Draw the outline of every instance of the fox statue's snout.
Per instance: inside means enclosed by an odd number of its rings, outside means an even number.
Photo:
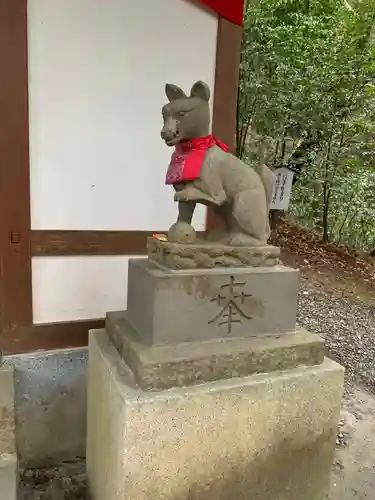
[[[172,146],[176,144],[180,139],[180,133],[179,124],[177,120],[172,118],[167,118],[169,119],[166,119],[163,127],[161,131],[161,137],[165,142],[168,146]]]

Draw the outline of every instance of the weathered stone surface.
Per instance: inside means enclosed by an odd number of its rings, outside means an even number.
[[[164,389],[177,386],[187,386],[210,381],[292,368],[302,365],[315,365],[323,362],[325,352],[325,348],[323,339],[302,329],[279,336],[269,336],[245,339],[241,338],[221,339],[210,341],[184,343],[175,345],[147,346],[138,341],[136,333],[128,322],[126,312],[107,313],[106,324],[106,331],[119,353],[127,364],[133,371],[135,379],[140,387],[145,390],[153,390]]]
[[[208,269],[224,267],[244,267],[248,266],[255,267],[271,267],[279,264],[280,249],[276,247],[268,245],[256,247],[242,246],[233,246],[201,240],[194,243],[185,244],[161,241],[156,238],[150,237],[147,241],[148,254],[149,258],[166,267],[174,270],[185,269]]]
[[[94,500],[116,500],[123,497],[129,500],[277,500],[323,500],[327,494],[343,387],[343,368],[327,359],[320,365],[246,377],[151,393],[139,390],[133,383],[126,366],[104,332],[90,332],[88,378],[88,431],[87,464],[90,491]]]
[[[86,378],[87,350],[74,348],[7,356],[4,361],[8,366],[14,368],[15,386],[16,390],[15,399],[17,434],[17,448],[20,467],[25,468],[43,467],[73,461],[85,455],[86,443]]]
[[[14,397],[14,372],[12,368],[2,366],[0,369],[0,454],[11,454],[16,452],[15,435]]]
[[[148,259],[132,259],[129,263],[128,286],[128,315],[129,321],[145,344],[174,343],[218,338],[247,337],[265,334],[277,334],[294,330],[296,322],[296,306],[299,278],[298,271],[282,266],[237,269],[187,270],[175,272],[161,268]]]
[[[18,480],[19,476],[18,471],[17,455],[14,453],[6,454],[8,453],[0,454],[0,500],[17,500]]]
[[[17,500],[18,472],[18,466],[16,449],[15,420],[14,410],[15,404],[14,377],[14,371],[12,367],[4,366],[0,366],[0,500]]]

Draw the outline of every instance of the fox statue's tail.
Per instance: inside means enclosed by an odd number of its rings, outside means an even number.
[[[266,197],[267,204],[267,208],[270,209],[271,204],[272,200],[273,192],[276,180],[276,176],[265,164],[261,164],[257,170],[260,177],[264,186]],[[267,233],[269,238],[271,231],[269,224],[269,221],[267,218]]]
[[[261,164],[258,170],[259,177],[260,176],[265,189],[267,204],[268,208],[269,208],[271,204],[274,187],[276,180],[276,176],[265,164]]]

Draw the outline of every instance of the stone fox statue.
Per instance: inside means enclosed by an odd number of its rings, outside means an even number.
[[[165,90],[169,103],[164,106],[162,110],[164,124],[161,133],[162,138],[168,146],[176,146],[167,172],[166,183],[175,186],[175,199],[179,204],[179,215],[175,226],[186,227],[191,224],[196,203],[212,205],[215,211],[224,221],[226,229],[207,236],[208,238],[230,245],[239,245],[260,246],[266,244],[270,235],[269,220],[269,211],[275,179],[273,172],[263,164],[255,170],[228,152],[227,146],[209,134],[210,126],[210,111],[209,107],[210,91],[205,83],[198,81],[193,85],[189,97],[177,85],[167,84]]]

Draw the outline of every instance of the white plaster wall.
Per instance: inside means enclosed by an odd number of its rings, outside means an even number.
[[[33,311],[34,323],[42,323],[60,321],[66,321],[104,317],[106,312],[126,309],[127,299],[127,287],[128,261],[131,256],[81,256],[79,257],[36,257],[32,259]]]
[[[172,151],[164,145],[159,136],[161,125],[161,107],[166,101],[164,86],[168,80],[189,90],[194,80],[203,79],[213,88],[216,52],[217,16],[185,0],[29,0],[28,5],[31,207],[32,229],[101,230],[166,230],[176,214],[172,188],[164,186],[164,176]],[[204,210],[200,211],[194,222],[198,229],[203,228]]]
[[[164,185],[164,176],[172,151],[164,145],[159,136],[161,125],[161,107],[166,101],[164,87],[166,82],[176,83],[188,91],[195,80],[203,78],[213,89],[216,53],[217,16],[185,0],[28,0],[29,99],[31,204],[31,229],[100,230],[146,230],[165,231],[176,217],[173,189]],[[45,257],[32,259],[34,321],[38,323],[101,317],[107,310],[124,309],[126,301],[127,257]],[[197,229],[204,229],[205,211],[202,206],[195,215],[194,224]]]

